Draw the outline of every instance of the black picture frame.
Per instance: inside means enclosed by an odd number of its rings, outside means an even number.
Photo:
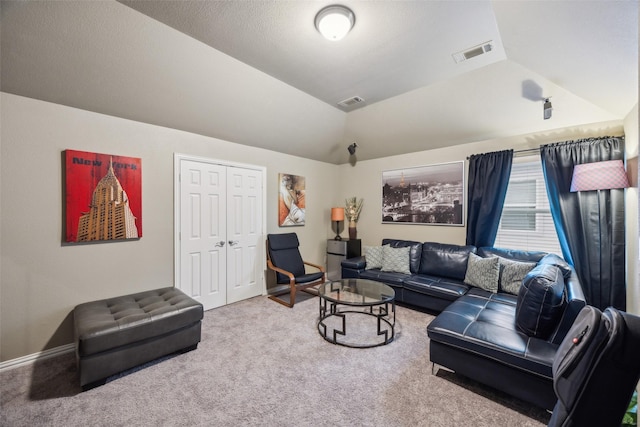
[[[384,171],[382,173],[382,224],[407,224],[461,226],[465,226],[465,196],[464,161],[451,162]]]

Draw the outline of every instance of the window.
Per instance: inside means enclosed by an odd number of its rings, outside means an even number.
[[[503,212],[501,220],[501,227],[506,230],[521,230],[536,231],[536,190],[537,180],[528,178],[524,179],[510,180],[509,187],[503,208]]]
[[[494,246],[499,247],[527,250],[538,250],[562,255],[555,228],[551,215],[540,158],[536,156],[514,159],[500,224]]]

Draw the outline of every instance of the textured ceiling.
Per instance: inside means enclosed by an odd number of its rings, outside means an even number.
[[[209,136],[337,164],[348,161],[347,144],[355,140],[359,143],[358,160],[363,160],[486,139],[549,131],[565,127],[622,120],[638,101],[638,1],[343,1],[356,14],[356,26],[341,42],[328,42],[318,34],[313,24],[314,15],[330,1],[80,1],[48,2],[1,1],[2,91]],[[452,53],[492,40],[493,51],[456,65]],[[337,102],[356,95],[366,100],[348,113],[337,108]],[[551,120],[542,120],[542,98],[551,95],[555,110]]]
[[[375,2],[347,1],[342,3],[352,9],[356,17],[355,26],[345,39],[335,42],[324,39],[314,28],[314,17],[323,5],[318,2],[300,1],[224,2],[126,1],[121,2],[303,91],[335,107],[339,101],[359,95],[366,100],[360,107],[479,68],[487,64],[506,59],[490,1],[437,1],[405,2],[379,1]],[[493,40],[493,49],[490,54],[459,64],[454,62],[451,54]]]

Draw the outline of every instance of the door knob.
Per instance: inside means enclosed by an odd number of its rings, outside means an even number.
[[[214,247],[222,247],[226,244],[225,243],[224,241],[220,241],[214,245],[216,246]]]
[[[233,240],[235,241],[233,241],[229,240],[228,242],[230,246],[233,246],[238,244],[238,241]]]

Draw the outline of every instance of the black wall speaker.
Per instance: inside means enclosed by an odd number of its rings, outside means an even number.
[[[549,98],[545,98],[543,106],[543,115],[545,120],[551,118],[552,114],[552,105]]]

